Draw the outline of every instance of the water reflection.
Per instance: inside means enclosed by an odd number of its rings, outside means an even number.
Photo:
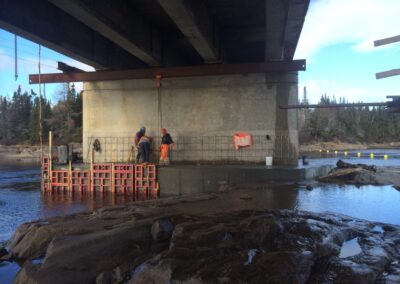
[[[400,215],[397,213],[400,212],[400,192],[395,189],[391,186],[382,186],[366,185],[358,187],[353,185],[332,185],[324,184],[311,191],[303,190],[299,190],[298,193],[296,209],[301,210],[306,210],[316,212],[323,212],[330,211],[368,220],[394,224],[400,224]]]
[[[13,281],[20,268],[20,267],[17,263],[13,262],[0,262],[0,283],[5,284],[13,283]]]
[[[146,198],[145,194],[142,194],[135,196],[135,194],[116,194],[108,192],[103,193],[99,192],[94,193],[64,192],[59,193],[43,192],[41,196],[42,209],[45,216],[56,216],[95,210],[104,206],[122,205],[136,201],[145,200]]]

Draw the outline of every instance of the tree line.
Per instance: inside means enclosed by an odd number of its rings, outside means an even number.
[[[20,85],[12,96],[0,96],[0,144],[38,144],[40,141],[40,105],[41,103],[42,125],[42,138],[47,141],[47,134],[49,130],[53,131],[54,138],[58,143],[81,142],[82,138],[82,92],[76,92],[74,85],[64,84],[59,94],[61,97],[56,104],[52,105],[51,101],[44,97],[39,98],[39,95],[32,90],[29,92],[22,92]]]
[[[324,141],[339,141],[353,143],[383,143],[400,141],[400,114],[390,113],[386,111],[384,107],[344,107],[342,108],[331,108],[301,109],[299,112],[299,135],[301,143],[308,143]],[[338,102],[335,97],[330,98],[327,94],[322,95],[318,104],[341,104],[348,103],[344,98],[340,98]],[[308,101],[306,93],[300,103],[308,106]]]
[[[39,105],[41,101],[42,115],[42,130],[44,141],[46,141],[48,131],[52,130],[56,143],[82,142],[82,93],[76,91],[73,85],[65,84],[59,92],[60,99],[53,106],[50,100],[43,97],[39,100],[39,95],[32,90],[28,92],[22,92],[21,87],[16,90],[11,97],[0,96],[0,144],[39,144]],[[299,110],[299,133],[300,143],[308,143],[324,141],[339,141],[353,143],[380,143],[400,141],[400,114],[389,113],[382,107],[346,107],[340,108],[304,109]],[[319,104],[336,104],[349,103],[341,97],[338,102],[335,97],[331,98],[325,94],[320,97]],[[309,105],[306,93],[300,103],[305,105]]]

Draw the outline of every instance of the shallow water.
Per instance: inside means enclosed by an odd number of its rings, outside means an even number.
[[[318,153],[313,153],[305,154],[305,156],[309,158],[310,165],[316,165],[314,166],[330,164],[335,165],[338,159],[340,159],[346,162],[351,163],[371,164],[379,166],[394,167],[400,167],[400,150],[394,149],[369,149],[367,150],[353,150],[349,151],[347,156],[344,155],[344,151],[340,151],[336,155],[332,150],[328,155],[326,152]],[[374,158],[370,158],[370,153],[374,153]],[[361,157],[357,157],[357,153],[361,153]],[[384,155],[388,156],[387,160],[384,159]]]
[[[345,258],[349,257],[354,256],[362,252],[362,250],[358,242],[357,238],[354,238],[350,240],[343,243],[340,252],[339,257],[341,258]]]
[[[48,194],[41,194],[40,187],[40,170],[38,166],[20,165],[0,165],[0,243],[9,239],[16,228],[23,223],[41,218],[56,216],[93,210],[106,205],[123,204],[134,201],[132,196],[97,195],[93,197],[88,195]],[[306,190],[302,187],[293,185],[282,187],[268,187],[257,194],[259,198],[259,202],[268,208],[275,209],[286,208],[318,212],[331,211],[369,220],[396,224],[400,224],[400,193],[391,186],[365,186],[322,184],[316,187],[311,191]],[[399,166],[400,151],[391,150],[392,152],[393,161],[376,159],[367,161],[380,164],[387,163]],[[310,159],[310,165],[325,162],[334,163],[337,159]],[[364,162],[354,158],[351,162],[359,161]]]
[[[321,184],[310,191],[301,186],[293,185],[270,187],[257,190],[253,194],[255,208],[284,209],[293,209],[320,212],[330,211],[368,220],[400,225],[400,192],[390,186],[365,186]],[[49,194],[42,194],[40,190],[40,170],[39,166],[19,165],[0,165],[0,244],[8,240],[17,227],[23,223],[42,218],[89,211],[107,205],[125,204],[134,201],[132,196],[97,195],[93,197],[87,195]],[[376,164],[382,166],[400,166],[400,151],[392,150],[384,152],[389,154],[389,160],[363,158],[350,158],[345,161],[360,163]],[[3,262],[0,266],[0,283],[10,283],[19,269],[18,264]],[[310,159],[310,166],[324,164],[334,164],[338,158],[333,156],[326,158]],[[210,208],[214,206],[220,210],[224,210],[224,204],[219,203],[213,204],[212,200],[207,203]],[[241,200],[236,209],[244,208],[247,201]],[[231,204],[227,203],[226,211],[232,209]],[[364,153],[372,152],[369,150]]]

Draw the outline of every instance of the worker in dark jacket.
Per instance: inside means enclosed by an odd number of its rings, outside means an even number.
[[[160,155],[160,159],[159,164],[162,165],[169,165],[170,161],[169,156],[169,150],[173,147],[174,143],[171,136],[167,131],[165,128],[161,128],[161,132],[162,138],[161,137]]]
[[[141,153],[139,149],[139,145],[140,139],[144,136],[146,132],[146,129],[143,125],[138,132],[136,134],[134,143],[137,151],[136,159],[136,163],[139,163],[139,161],[141,157]]]
[[[151,143],[152,139],[150,136],[144,135],[140,138],[138,145],[139,145],[139,150],[141,158],[143,163],[149,163],[150,159],[151,149]]]

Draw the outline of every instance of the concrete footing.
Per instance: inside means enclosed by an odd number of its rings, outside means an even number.
[[[260,165],[248,166],[250,165],[183,165],[179,166],[160,167],[158,170],[158,180],[160,184],[160,191],[161,197],[204,192],[213,192],[218,191],[221,186],[246,184],[247,185],[265,183],[273,181],[284,182],[298,182],[313,179],[319,176],[326,175],[333,167],[328,165],[313,167],[268,167]]]

